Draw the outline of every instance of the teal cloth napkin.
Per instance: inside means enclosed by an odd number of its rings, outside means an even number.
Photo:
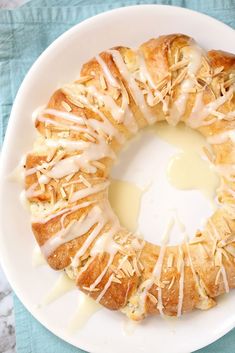
[[[91,1],[87,0],[35,0],[14,11],[0,10],[0,124],[0,143],[3,142],[5,132],[13,100],[16,94],[20,84],[29,68],[39,55],[52,41],[69,28],[85,19],[98,13],[118,7],[136,4],[151,3],[173,5],[187,7],[205,13],[222,21],[235,29],[235,0],[187,0],[145,1],[127,0],[129,1],[99,0],[95,0]],[[56,337],[36,321],[24,307],[15,295],[14,302],[16,325],[17,353],[64,353],[83,352]],[[235,329],[213,344],[201,350],[196,353],[235,353]]]

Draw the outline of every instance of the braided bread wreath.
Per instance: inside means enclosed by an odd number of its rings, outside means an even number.
[[[235,287],[235,159],[235,95],[235,56],[221,51],[203,51],[188,35],[172,34],[149,40],[136,50],[124,47],[117,47],[101,53],[82,67],[80,79],[59,89],[52,95],[46,108],[36,113],[35,122],[39,135],[33,150],[26,157],[25,183],[26,195],[30,204],[33,232],[49,265],[56,270],[65,269],[81,290],[110,310],[120,310],[133,320],[140,320],[150,314],[178,316],[195,308],[208,309],[215,305],[215,297]],[[163,120],[175,126],[180,120],[205,136],[212,147],[212,160],[221,178],[221,184],[217,192],[219,207],[208,220],[203,230],[197,233],[193,239],[177,246],[155,245],[143,240],[121,227],[108,202],[108,193],[110,169],[121,146],[141,128]]]

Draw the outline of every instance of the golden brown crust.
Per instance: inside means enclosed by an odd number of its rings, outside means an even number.
[[[120,114],[125,98],[128,105],[129,113],[133,114],[137,129],[146,126],[154,115],[158,121],[165,120],[174,125],[178,122],[176,118],[178,113],[172,116],[177,101],[185,99],[185,106],[178,119],[201,132],[204,136],[209,138],[234,129],[235,125],[235,108],[234,83],[235,55],[214,50],[204,53],[190,37],[180,34],[174,34],[152,39],[141,45],[138,52],[126,47],[117,47],[113,50],[120,55],[128,75],[119,66],[112,51],[103,52],[99,55],[111,76],[107,77],[101,64],[95,59],[90,60],[81,70],[81,79],[56,91],[52,96],[43,117],[48,120],[37,119],[35,125],[43,139],[57,141],[63,139],[72,142],[80,141],[87,144],[98,144],[100,138],[104,139],[107,148],[117,153],[121,147],[120,136],[125,140],[130,138],[134,133],[125,121],[118,121],[114,113]],[[158,313],[174,316],[190,311],[195,308],[206,309],[215,305],[214,298],[235,286],[235,239],[233,239],[235,228],[235,208],[234,197],[230,190],[235,190],[235,180],[223,177],[224,188],[217,194],[222,207],[211,217],[203,230],[197,234],[192,243],[185,242],[177,247],[166,247],[163,254],[163,247],[138,240],[135,236],[120,228],[112,230],[113,224],[109,219],[100,227],[99,231],[84,251],[75,266],[73,260],[95,231],[99,225],[99,220],[77,237],[60,244],[49,252],[47,259],[50,266],[57,270],[65,269],[76,278],[76,282],[79,288],[111,310],[123,310],[130,318],[138,320],[150,314]],[[27,195],[35,216],[35,206],[46,209],[36,213],[36,218],[42,214],[46,221],[34,219],[32,226],[37,242],[47,252],[48,243],[71,225],[82,219],[87,219],[95,204],[100,206],[104,215],[103,201],[107,198],[107,187],[90,195],[86,195],[71,203],[71,195],[86,189],[102,186],[108,180],[110,169],[113,163],[113,156],[108,154],[90,162],[96,169],[91,173],[83,167],[73,173],[59,178],[52,177],[44,184],[40,184],[39,179],[43,171],[47,176],[53,169],[53,161],[62,161],[71,157],[81,155],[82,151],[71,150],[61,147],[40,149],[37,145],[34,151],[27,155],[26,170],[37,167],[38,173],[28,174],[25,179],[26,191],[39,182],[35,189]],[[220,143],[213,143],[213,163],[219,168],[224,165],[229,166],[235,162],[234,141],[228,138]],[[93,254],[92,252],[98,240],[113,231],[112,239],[118,250],[103,251]],[[227,96],[223,103],[210,110],[203,119],[203,108]],[[150,88],[149,78],[144,82],[139,74],[147,70],[155,86]],[[137,85],[144,97],[144,103],[138,104],[138,96],[132,84]],[[194,117],[196,101],[201,96],[201,115]],[[88,126],[93,120],[94,124],[87,134],[79,128]],[[187,80],[188,90],[184,97],[182,91],[182,83]],[[64,115],[57,115],[57,111],[74,115],[72,121]],[[73,209],[84,202],[92,203],[79,209]],[[156,274],[156,266],[160,266],[160,278]],[[104,120],[111,126],[98,125]],[[146,67],[139,65],[142,56]],[[197,54],[200,61],[198,69],[194,72],[197,65]],[[43,163],[48,163],[47,168],[42,168]],[[106,100],[107,96],[112,98],[112,102]],[[147,114],[142,113],[147,108]]]
[[[223,66],[226,73],[233,71],[235,67],[235,58],[233,54],[218,50],[212,50],[208,52],[208,57],[210,61],[210,65],[214,68],[217,68]]]

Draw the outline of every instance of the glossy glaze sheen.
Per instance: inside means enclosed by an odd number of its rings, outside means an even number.
[[[223,304],[207,313],[192,313],[171,326],[166,322],[158,321],[158,319],[150,320],[143,326],[138,326],[132,336],[127,337],[123,335],[120,323],[120,317],[104,311],[97,312],[80,335],[72,335],[64,329],[63,323],[68,319],[68,313],[72,313],[76,300],[76,296],[66,297],[46,310],[39,311],[35,306],[41,294],[40,285],[36,283],[33,287],[29,285],[30,281],[25,282],[19,279],[19,273],[28,270],[28,278],[34,278],[38,276],[45,281],[44,287],[48,287],[55,277],[49,270],[44,267],[36,271],[32,268],[30,254],[34,246],[33,239],[29,234],[30,230],[27,213],[20,209],[16,196],[20,189],[11,183],[5,181],[4,177],[15,167],[20,157],[31,145],[34,139],[32,135],[32,126],[29,122],[32,112],[37,106],[42,105],[57,86],[58,80],[63,83],[73,79],[78,70],[78,66],[103,49],[119,44],[134,46],[151,37],[165,33],[182,32],[191,35],[203,46],[207,48],[219,48],[229,51],[235,52],[234,31],[222,24],[205,16],[183,9],[171,7],[150,5],[119,9],[88,20],[72,29],[57,40],[39,59],[29,73],[20,90],[13,109],[4,148],[5,157],[2,161],[1,175],[1,211],[5,219],[9,218],[9,209],[6,205],[15,205],[11,210],[15,221],[10,224],[1,221],[1,256],[5,270],[12,285],[20,298],[28,309],[40,322],[57,335],[67,341],[79,347],[95,353],[118,352],[128,352],[134,348],[137,353],[150,351],[157,341],[159,350],[163,350],[167,353],[185,353],[199,348],[215,340],[232,328],[235,322],[233,311],[234,294],[229,295]],[[29,256],[22,258],[16,248],[12,246],[16,240],[12,234],[17,234],[16,229],[23,234],[20,245]],[[18,132],[23,125],[26,130],[28,138],[23,140],[19,136]],[[87,44],[81,53],[76,50],[78,42]],[[63,63],[56,60],[62,53],[64,58]],[[45,72],[50,73],[50,83],[46,79]],[[32,90],[36,79],[38,90]],[[101,319],[105,323],[101,330],[99,324]],[[188,338],[186,343],[184,339],[186,334]],[[106,29],[110,28],[108,37]],[[66,46],[68,55],[64,54]],[[28,99],[29,93],[31,97],[30,103]],[[120,18],[123,22],[120,28]],[[58,308],[64,308],[62,313]]]

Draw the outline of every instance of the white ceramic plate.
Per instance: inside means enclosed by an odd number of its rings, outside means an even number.
[[[34,137],[31,115],[36,107],[46,103],[51,94],[60,84],[73,80],[78,76],[80,66],[95,54],[107,48],[117,45],[136,46],[149,38],[163,34],[179,32],[193,36],[204,48],[224,49],[235,53],[235,33],[231,28],[207,16],[181,8],[155,5],[141,5],[114,10],[91,18],[74,27],[59,38],[40,56],[27,75],[19,91],[12,110],[2,154],[0,203],[1,209],[0,256],[3,267],[14,290],[27,309],[47,328],[62,339],[76,346],[95,353],[143,352],[188,353],[213,342],[234,327],[235,319],[234,307],[235,291],[221,299],[217,307],[207,312],[196,312],[186,315],[179,320],[164,320],[158,317],[147,320],[136,328],[132,335],[127,335],[122,331],[123,317],[120,313],[113,313],[104,309],[96,313],[84,328],[75,334],[70,334],[66,328],[77,301],[77,291],[69,293],[49,306],[40,309],[37,306],[53,281],[57,278],[57,274],[45,266],[34,268],[31,263],[31,257],[34,241],[30,228],[29,215],[21,206],[19,200],[19,186],[7,180],[7,175],[14,169],[22,155],[31,148]],[[124,177],[136,180],[135,169],[124,168]],[[207,209],[199,196],[194,195],[198,204],[196,213],[198,218],[201,205]],[[165,152],[164,144],[160,144],[156,154],[156,159]],[[124,154],[123,167],[128,161],[128,156]],[[151,176],[151,167],[145,168]],[[151,240],[158,242],[159,237]],[[118,174],[118,167],[113,172]],[[152,165],[150,160],[146,165]]]

